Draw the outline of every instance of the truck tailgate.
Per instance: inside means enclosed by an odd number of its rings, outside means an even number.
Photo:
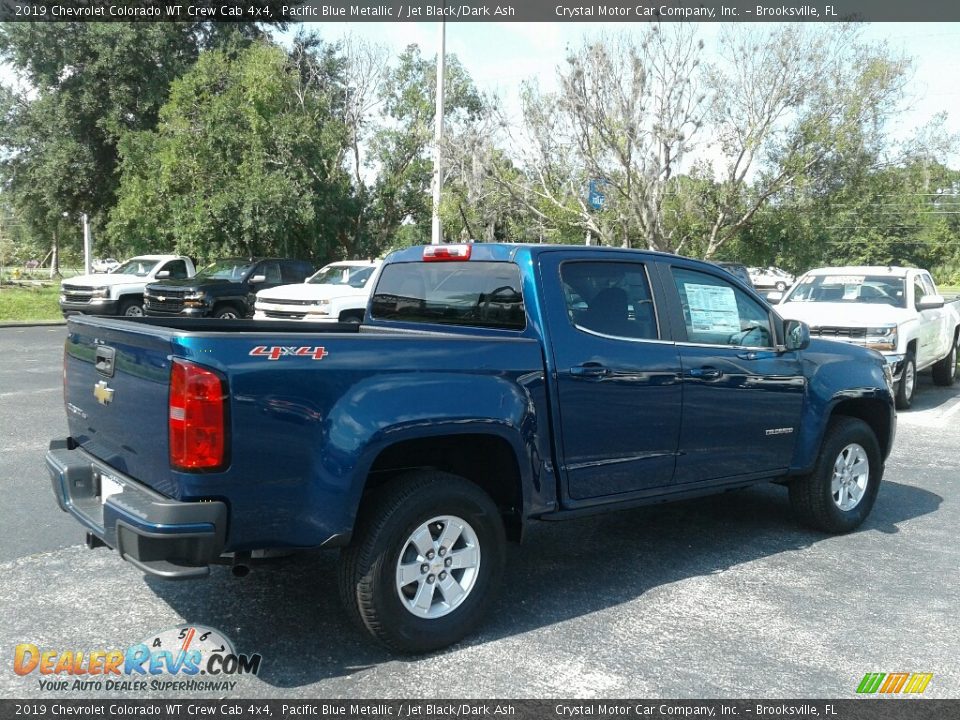
[[[64,357],[64,393],[70,434],[81,447],[121,472],[137,478],[165,496],[178,497],[178,487],[169,469],[168,448],[168,397],[173,340],[144,327],[142,333],[134,323],[123,323],[122,329],[113,329],[109,320],[89,324],[82,320],[70,322]]]

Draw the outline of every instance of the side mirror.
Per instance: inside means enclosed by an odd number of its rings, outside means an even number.
[[[769,304],[777,304],[784,298],[784,293],[780,291],[771,291],[765,294],[765,297]]]
[[[784,330],[785,348],[789,351],[805,350],[810,344],[810,335],[809,326],[804,322],[797,320],[786,320],[784,324]]]
[[[265,282],[266,278],[264,274],[258,274],[251,277],[248,282],[251,284],[259,284]]]
[[[170,276],[170,271],[166,270],[161,270],[155,275],[156,279],[162,279],[169,278]]]
[[[945,301],[943,297],[939,295],[924,295],[917,304],[915,308],[919,311],[937,309],[944,307]]]

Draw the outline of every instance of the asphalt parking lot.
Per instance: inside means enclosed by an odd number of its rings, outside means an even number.
[[[831,537],[802,529],[791,520],[785,488],[770,485],[710,498],[563,523],[534,525],[524,546],[512,548],[502,593],[481,632],[447,651],[420,658],[392,658],[351,627],[335,593],[335,553],[297,557],[237,579],[220,567],[206,581],[171,583],[147,578],[107,550],[86,550],[79,526],[56,508],[42,459],[48,440],[67,434],[60,385],[62,328],[0,328],[0,528],[0,658],[0,697],[96,697],[105,695],[41,691],[36,675],[17,677],[10,664],[15,644],[26,642],[57,649],[124,648],[160,631],[186,623],[209,625],[229,635],[240,651],[264,656],[260,676],[241,678],[233,696],[352,698],[695,697],[851,697],[866,672],[933,672],[925,697],[960,698],[960,582],[958,475],[960,466],[960,387],[936,388],[924,377],[912,411],[900,414],[897,442],[876,507],[864,527],[849,536]],[[157,697],[158,693],[116,692],[117,697]]]

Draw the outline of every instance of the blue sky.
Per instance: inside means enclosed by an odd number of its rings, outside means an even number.
[[[456,54],[482,90],[500,92],[512,110],[516,108],[516,90],[522,80],[536,76],[547,88],[552,85],[556,67],[563,61],[565,47],[578,45],[586,38],[613,31],[630,30],[627,23],[558,23],[448,23],[446,30],[447,52]],[[904,135],[927,122],[938,112],[948,112],[946,130],[960,134],[960,83],[956,79],[960,66],[960,23],[876,23],[864,26],[862,38],[884,43],[914,59],[904,110],[894,131]],[[386,44],[397,52],[410,43],[418,43],[427,55],[435,54],[439,42],[439,22],[418,23],[317,23],[308,25],[329,42],[351,35]],[[719,29],[719,24],[701,25],[708,51]]]
[[[483,91],[500,93],[514,117],[518,112],[517,90],[522,80],[535,77],[547,88],[552,87],[557,66],[563,62],[565,48],[602,33],[629,30],[629,23],[515,23],[448,23],[446,30],[447,52],[456,54]],[[956,79],[960,66],[960,23],[874,23],[864,27],[863,38],[885,43],[915,60],[902,113],[894,131],[903,136],[927,122],[938,112],[947,111],[946,131],[960,134],[960,83]],[[384,44],[397,53],[410,43],[419,44],[427,56],[434,54],[439,45],[439,23],[435,22],[405,23],[311,23],[307,26],[329,42],[351,35]],[[708,51],[718,32],[719,22],[700,26]],[[13,80],[8,67],[0,65],[0,81],[7,83]],[[952,159],[955,166],[960,160],[959,154]],[[287,35],[296,30],[295,24]]]

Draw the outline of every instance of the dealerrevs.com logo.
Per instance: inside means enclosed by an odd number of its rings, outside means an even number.
[[[123,650],[45,649],[31,643],[20,643],[15,647],[13,671],[20,676],[38,676],[39,689],[47,691],[185,691],[190,692],[213,691],[232,691],[237,684],[236,676],[258,675],[263,657],[259,654],[238,654],[229,638],[213,628],[190,625],[161,632]]]
[[[901,673],[866,673],[856,690],[857,694],[881,694],[885,695],[906,694],[923,694],[933,677],[933,673]]]

